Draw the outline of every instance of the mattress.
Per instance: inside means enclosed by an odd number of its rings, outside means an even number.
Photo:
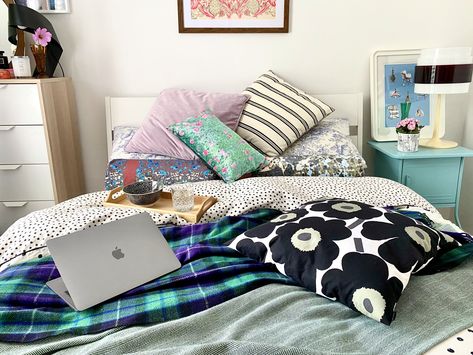
[[[471,261],[455,270],[436,275],[417,277],[401,299],[403,310],[390,328],[355,313],[338,304],[318,297],[296,286],[268,285],[194,315],[166,323],[146,326],[135,326],[124,329],[116,328],[102,333],[74,337],[65,335],[58,338],[49,338],[33,344],[0,344],[0,352],[13,351],[33,351],[42,353],[54,350],[110,353],[114,352],[141,351],[168,353],[272,353],[305,354],[325,352],[394,353],[420,353],[473,324],[473,307],[466,297],[473,291],[471,284],[463,281],[473,276]],[[191,183],[196,194],[216,196],[219,201],[203,215],[201,222],[217,221],[224,216],[236,216],[260,208],[289,210],[309,201],[324,197],[339,197],[381,206],[410,205],[429,210],[429,217],[445,228],[458,231],[456,226],[442,218],[436,209],[423,198],[408,188],[393,181],[374,177],[352,178],[324,177],[273,177],[269,178],[251,178],[228,184],[216,180]],[[109,222],[137,213],[137,211],[103,207],[106,192],[99,192],[81,196],[45,210],[35,212],[16,222],[0,238],[2,270],[7,270],[9,266],[48,255],[44,241],[82,229]],[[188,224],[185,220],[173,215],[150,214],[156,224]],[[416,310],[425,309],[425,313]]]

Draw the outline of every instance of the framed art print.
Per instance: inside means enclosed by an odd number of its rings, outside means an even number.
[[[433,100],[430,95],[416,94],[414,90],[414,77],[416,62],[421,50],[401,50],[395,51],[376,51],[371,58],[371,76],[370,80],[371,98],[371,127],[373,139],[377,141],[394,141],[398,139],[395,129],[398,122],[405,118],[414,118],[419,120],[424,127],[421,131],[421,138],[431,138],[433,133],[433,119],[432,114]],[[443,137],[445,130],[445,122],[444,117],[445,107],[442,107],[442,121],[440,133]]]
[[[179,33],[186,33],[287,33],[289,25],[289,0],[248,0],[244,1],[240,0],[178,0],[178,11]]]
[[[70,13],[70,9],[69,0],[16,0],[15,2],[16,4],[26,6],[31,8],[38,12],[51,14],[58,13]]]

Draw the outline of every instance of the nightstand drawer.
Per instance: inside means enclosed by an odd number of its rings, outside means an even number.
[[[0,126],[0,164],[48,164],[48,157],[46,139],[43,126]]]
[[[13,201],[54,200],[53,187],[49,165],[0,165],[0,201]]]
[[[0,84],[0,104],[1,110],[0,121],[0,125],[19,125],[42,124],[42,116],[38,88],[36,84]]]
[[[6,202],[0,201],[0,235],[12,224],[18,219],[21,218],[34,211],[51,207],[55,205],[54,201],[30,201],[10,202]]]
[[[427,159],[405,160],[403,165],[401,182],[421,195],[433,204],[454,204],[457,198],[458,182],[459,171],[460,171],[461,158],[446,158],[444,159]]]

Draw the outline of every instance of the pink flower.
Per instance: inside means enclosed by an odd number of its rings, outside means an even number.
[[[204,150],[203,153],[204,156],[206,156],[210,153],[209,152],[208,150]]]
[[[399,122],[396,126],[396,128],[400,128],[401,126]]]
[[[416,129],[416,125],[415,122],[413,123],[409,123],[407,126],[408,130],[411,130],[412,131]]]
[[[249,161],[253,161],[254,158],[251,156],[249,156],[248,159]]]
[[[177,133],[181,136],[184,136],[185,132],[184,134],[184,131],[179,131],[179,133]]]
[[[190,139],[189,143],[190,141],[190,144],[194,144],[195,143],[194,139]]]
[[[202,126],[203,124],[203,122],[201,121],[197,121],[196,124],[198,126]]]
[[[46,47],[51,40],[52,36],[52,34],[45,28],[38,27],[35,31],[32,37],[35,43],[35,44],[40,45],[44,47]]]
[[[204,114],[201,114],[201,118],[208,118],[208,115],[206,113],[202,113]]]
[[[232,169],[236,169],[237,165],[236,163],[233,163],[231,166]]]
[[[406,125],[408,124],[406,119],[404,119],[399,122],[400,126],[404,127],[408,126]]]
[[[196,133],[197,133],[201,130],[199,128],[195,128],[192,130]]]
[[[223,167],[221,171],[223,172],[221,173],[227,173],[228,169],[225,167],[224,168]]]
[[[251,152],[247,149],[245,149],[244,152],[244,154],[249,155],[250,153]]]

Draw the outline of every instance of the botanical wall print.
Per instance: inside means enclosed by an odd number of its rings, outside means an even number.
[[[183,33],[194,32],[211,32],[215,33],[226,32],[288,32],[289,0],[178,0],[179,32]]]

